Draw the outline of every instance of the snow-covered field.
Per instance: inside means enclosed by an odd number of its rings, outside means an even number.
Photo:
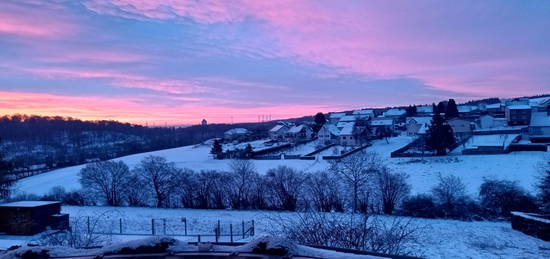
[[[414,224],[423,228],[420,237],[411,245],[426,258],[550,258],[550,242],[545,242],[511,229],[510,223],[500,222],[469,222],[450,220],[428,219],[415,219]],[[62,211],[71,215],[71,221],[80,217],[106,215],[114,219],[122,218],[126,220],[131,220],[145,222],[150,222],[152,218],[157,218],[161,217],[178,219],[184,217],[188,220],[190,230],[197,231],[211,231],[219,219],[224,223],[231,222],[237,224],[243,220],[254,220],[256,224],[256,235],[269,234],[278,227],[273,219],[280,218],[294,217],[297,213],[285,212],[260,211],[209,210],[181,209],[130,208],[126,207],[117,208],[109,207],[85,207],[63,206]],[[144,237],[139,235],[123,236],[116,235],[111,237],[113,242],[125,240],[138,239]],[[0,249],[9,244],[14,244],[28,242],[28,240],[0,240]],[[389,220],[389,217],[381,216],[385,220]],[[183,240],[189,239],[184,237],[178,237]]]
[[[384,140],[375,141],[371,147],[365,150],[378,153],[392,169],[408,173],[413,192],[428,192],[435,183],[439,175],[453,174],[462,178],[471,194],[476,194],[483,178],[488,177],[518,181],[521,186],[528,190],[534,190],[537,174],[537,165],[548,157],[546,152],[517,152],[499,155],[467,155],[443,157],[413,158],[390,158],[391,152],[409,143],[412,139],[407,136],[399,136],[390,139],[389,144]],[[144,157],[150,155],[162,156],[180,167],[196,170],[215,169],[228,171],[230,160],[214,160],[209,153],[210,145],[197,145],[127,156],[117,159],[124,161],[131,167],[137,164]],[[78,189],[80,186],[78,173],[85,165],[81,165],[56,170],[17,181],[15,192],[23,192],[41,195],[47,193],[55,186],[62,186],[67,190]],[[284,165],[308,172],[326,170],[328,163],[322,160],[253,160],[258,172],[264,173],[268,170],[280,165]]]

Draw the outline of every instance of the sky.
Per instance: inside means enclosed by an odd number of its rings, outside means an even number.
[[[226,0],[0,0],[0,114],[26,114],[70,116],[83,119],[111,119],[140,124],[198,124],[204,117],[209,123],[232,122],[255,122],[261,116],[277,119],[359,108],[431,103],[450,98],[460,101],[491,97],[509,97],[550,93],[550,0],[463,0],[459,1],[357,0]]]

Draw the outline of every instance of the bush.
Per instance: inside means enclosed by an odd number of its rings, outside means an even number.
[[[537,210],[535,198],[526,193],[516,182],[505,180],[485,179],[480,188],[479,194],[481,206],[486,209],[490,216],[502,217],[511,217],[510,211],[514,211],[533,212]]]
[[[437,215],[437,211],[438,209],[436,205],[432,196],[427,194],[420,194],[418,195],[412,196],[404,200],[402,206],[401,214],[407,216],[418,217],[431,218],[435,218]]]

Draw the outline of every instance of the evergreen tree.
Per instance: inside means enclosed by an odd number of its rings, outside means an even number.
[[[244,151],[244,158],[251,158],[253,153],[253,149],[251,145],[249,144],[247,144]]]
[[[417,109],[416,105],[411,106],[410,104],[406,109],[406,116],[408,117],[412,117],[417,115]]]
[[[459,116],[459,111],[458,111],[456,103],[454,99],[449,99],[446,109],[445,116],[446,119],[450,119],[455,118]]]
[[[429,150],[435,150],[437,156],[442,156],[447,154],[447,149],[452,147],[455,143],[455,138],[451,127],[445,120],[442,116],[436,113],[434,114],[432,119],[432,123],[428,130],[426,144]]]
[[[542,212],[546,214],[550,214],[550,163],[548,163],[541,173],[541,176],[537,185],[537,186],[539,190],[539,197],[541,204],[541,208]]]
[[[0,151],[0,200],[1,200],[8,197],[11,184],[10,183],[7,178],[7,175],[11,169],[11,165],[9,162],[5,161],[2,153]]]
[[[446,112],[447,106],[447,105],[446,101],[442,101],[438,103],[437,108],[438,113],[442,113]]]
[[[433,103],[432,106],[432,112],[435,114],[439,113],[441,111],[438,111],[438,109],[435,103]]]
[[[326,122],[326,119],[324,114],[320,112],[314,116],[314,121],[313,130],[314,132],[318,132]]]
[[[223,151],[222,146],[219,140],[217,139],[216,139],[213,144],[210,153],[217,159],[221,159],[221,158]]]

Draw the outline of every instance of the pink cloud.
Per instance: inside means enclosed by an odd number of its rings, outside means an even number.
[[[120,87],[137,88],[149,89],[172,94],[181,94],[204,91],[201,86],[194,82],[181,80],[162,79],[152,78],[141,75],[133,74],[112,70],[82,70],[63,68],[21,68],[21,70],[37,76],[49,78],[82,79],[104,79],[109,81],[113,84]]]
[[[76,27],[72,24],[61,10],[57,8],[52,8],[45,3],[36,3],[31,7],[26,8],[15,4],[11,4],[9,2],[0,2],[0,34],[12,35],[20,37],[43,38],[49,39],[54,38],[60,38],[72,34],[77,31]]]
[[[534,75],[513,71],[519,66],[513,62],[505,62],[498,66],[486,67],[473,73],[453,69],[459,66],[468,66],[483,61],[499,61],[504,57],[515,59],[528,45],[517,39],[537,37],[546,30],[538,24],[530,24],[512,8],[497,10],[487,3],[467,4],[461,3],[445,4],[429,1],[422,2],[414,1],[314,1],[302,0],[258,1],[252,0],[230,1],[200,1],[172,0],[150,1],[128,0],[95,0],[88,3],[88,8],[99,13],[114,15],[130,14],[149,19],[177,20],[188,17],[199,23],[238,23],[252,19],[266,25],[266,33],[275,38],[273,43],[278,53],[258,52],[281,57],[296,57],[305,63],[327,65],[334,68],[335,73],[354,74],[371,78],[384,78],[407,77],[418,79],[437,89],[484,95],[494,94],[496,89],[517,87],[521,81],[493,80],[495,74],[512,73],[517,78]],[[510,94],[522,94],[521,90],[510,90]],[[538,65],[527,60],[527,66],[533,67]],[[252,46],[261,51],[264,46]],[[246,41],[246,48],[250,48],[250,43]],[[493,16],[494,20],[483,18]],[[490,87],[490,92],[482,87]],[[510,19],[515,23],[509,26]],[[538,88],[546,86],[539,83]]]

